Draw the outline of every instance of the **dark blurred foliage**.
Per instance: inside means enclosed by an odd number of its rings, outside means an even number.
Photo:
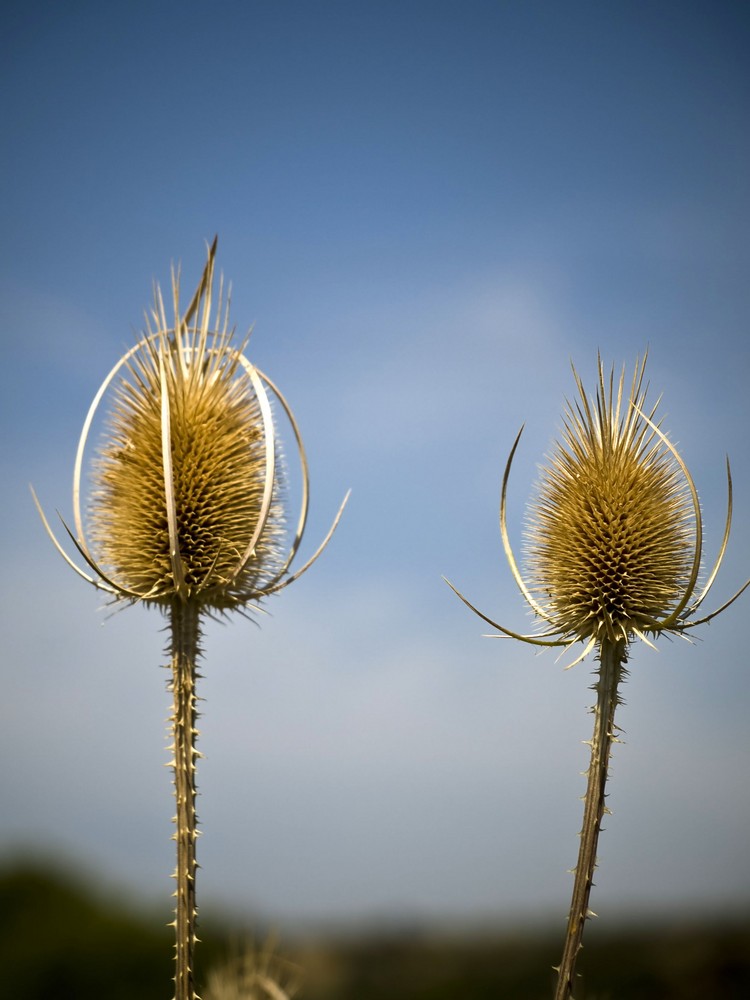
[[[330,947],[328,982],[310,983],[303,1000],[521,1000],[549,1000],[553,994],[555,977],[551,967],[558,961],[563,941],[559,934],[495,935],[486,932],[473,939],[466,937],[383,937]],[[575,994],[577,1000],[746,1000],[750,995],[750,917],[745,923],[696,925],[592,935],[579,960],[580,984]]]
[[[115,897],[73,877],[31,864],[19,864],[0,871],[0,995],[19,1000],[158,1000],[170,996],[173,946],[172,929],[164,926],[163,913],[150,917],[124,905]],[[300,1000],[535,1000],[551,997],[554,975],[551,970],[561,946],[559,935],[542,931],[516,935],[486,931],[473,935],[389,930],[358,936],[325,934],[282,940],[282,954],[303,969]],[[744,1000],[750,996],[750,914],[745,920],[672,923],[605,931],[603,925],[592,924],[578,967],[583,976],[576,1000]],[[239,934],[208,920],[202,924],[197,969],[199,982],[205,982],[206,971],[236,951]]]
[[[162,1000],[171,995],[174,934],[161,913],[151,920],[122,906],[116,895],[109,895],[77,880],[74,876],[23,863],[0,871],[0,996],[21,1000],[85,1000],[96,997],[108,1000]],[[224,950],[217,936],[206,942],[203,958],[217,960]]]

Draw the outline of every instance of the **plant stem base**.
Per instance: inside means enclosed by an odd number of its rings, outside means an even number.
[[[197,913],[195,891],[197,823],[195,804],[196,797],[195,762],[200,753],[195,749],[197,712],[195,689],[200,633],[198,608],[189,602],[176,601],[171,607],[171,689],[173,696],[173,713],[171,719],[173,738],[172,750],[176,807],[174,839],[177,847],[175,906],[175,1000],[196,1000],[193,965],[193,952],[197,940],[196,931]]]
[[[614,719],[616,707],[620,702],[618,692],[620,683],[626,674],[627,646],[624,641],[613,642],[604,638],[599,647],[600,666],[594,687],[598,699],[592,710],[595,716],[594,731],[590,743],[591,753],[578,858],[562,959],[559,967],[555,1000],[572,1000],[576,961],[581,948],[585,922],[592,913],[589,909],[589,900],[597,861],[596,852],[603,817],[607,811],[605,789],[612,744],[617,741]]]

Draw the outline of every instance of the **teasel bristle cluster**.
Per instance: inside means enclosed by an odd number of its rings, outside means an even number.
[[[183,313],[180,303],[179,271],[172,273],[173,320],[170,324],[159,287],[142,337],[114,366],[93,399],[79,441],[73,474],[73,530],[62,522],[87,568],[79,567],[56,539],[34,493],[38,510],[55,547],[78,574],[116,601],[159,606],[169,619],[171,638],[169,648],[173,710],[170,720],[176,805],[175,1000],[196,1000],[193,964],[196,929],[195,877],[197,836],[195,764],[198,757],[196,695],[202,617],[257,610],[265,599],[286,587],[309,568],[329,542],[347,502],[346,496],[324,541],[301,568],[291,571],[306,525],[309,501],[309,470],[301,435],[289,404],[274,383],[245,357],[246,340],[237,347],[229,321],[229,295],[225,299],[222,280],[214,300],[214,271],[217,240],[213,240],[197,290]],[[289,526],[281,440],[272,408],[273,399],[290,428],[300,466],[301,502],[295,529]],[[86,465],[88,439],[103,401],[110,401],[101,442],[89,470]],[[89,471],[90,493],[82,502],[84,471]]]
[[[608,810],[605,803],[609,759],[619,731],[614,721],[632,643],[639,638],[649,644],[663,633],[681,636],[716,617],[742,594],[750,580],[714,613],[697,615],[716,578],[728,543],[732,517],[732,479],[727,460],[728,505],[724,533],[718,557],[701,588],[698,583],[703,550],[702,516],[696,487],[686,465],[656,418],[657,404],[646,406],[645,357],[636,363],[628,393],[623,369],[617,380],[613,368],[607,376],[599,356],[597,393],[592,399],[573,368],[579,398],[566,406],[562,436],[542,472],[529,509],[526,534],[526,579],[520,571],[507,533],[506,502],[509,475],[523,427],[513,444],[501,484],[500,531],[509,567],[525,600],[542,625],[540,632],[521,635],[482,613],[450,583],[453,590],[467,606],[502,635],[542,647],[585,646],[569,668],[594,651],[599,664],[595,685],[594,724],[578,858],[562,959],[558,971],[555,1000],[566,1000],[573,995],[576,962],[587,917],[602,818]]]
[[[302,969],[294,963],[280,956],[276,951],[277,940],[271,933],[263,945],[258,946],[251,939],[241,948],[235,946],[232,955],[221,965],[211,970],[208,977],[206,1000],[293,1000],[301,991]]]
[[[284,505],[281,454],[276,440],[268,463],[266,442],[272,425],[266,400],[257,390],[258,374],[241,364],[242,354],[227,350],[227,331],[208,332],[208,301],[196,342],[186,344],[168,332],[161,299],[158,330],[128,362],[129,379],[119,381],[104,443],[95,466],[89,514],[92,543],[107,574],[149,602],[164,603],[178,596],[220,611],[248,603],[283,567]],[[162,459],[166,432],[170,437],[171,494],[168,498]]]

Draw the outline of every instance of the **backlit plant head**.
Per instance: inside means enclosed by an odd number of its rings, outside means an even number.
[[[596,861],[596,851],[605,805],[605,789],[611,749],[618,733],[614,720],[632,642],[637,638],[649,643],[663,633],[683,636],[721,613],[750,585],[750,581],[717,611],[698,617],[699,611],[714,582],[727,547],[732,517],[732,480],[727,461],[728,504],[724,535],[716,563],[701,589],[698,583],[703,547],[702,515],[695,484],[682,458],[656,422],[656,406],[646,407],[645,360],[636,363],[628,394],[624,369],[616,381],[613,369],[607,377],[599,357],[597,394],[590,398],[574,368],[578,400],[567,404],[562,436],[541,472],[536,494],[529,508],[526,538],[526,579],[520,572],[507,534],[506,497],[511,466],[522,432],[514,442],[502,480],[499,529],[512,574],[530,608],[542,625],[540,633],[518,634],[486,616],[450,585],[461,600],[502,635],[543,647],[570,647],[579,642],[585,646],[571,667],[595,649],[599,661],[591,754],[573,893],[555,996],[556,1000],[569,1000],[573,994],[576,960],[582,941]]]
[[[296,580],[319,555],[336,527],[341,511],[316,554],[294,574],[289,571],[301,541],[308,513],[309,483],[307,459],[297,423],[282,392],[243,354],[247,341],[236,347],[221,284],[213,307],[215,240],[198,287],[184,314],[179,305],[179,274],[173,273],[174,322],[170,325],[159,288],[144,336],[113,368],[94,397],[82,431],[74,468],[73,505],[76,534],[69,533],[93,576],[73,563],[56,540],[40,508],[48,532],[67,561],[85,579],[119,599],[169,606],[175,601],[189,601],[208,611],[226,612],[258,602]],[[270,397],[276,398],[292,429],[302,472],[302,503],[295,534],[287,546],[281,441],[276,432]],[[84,514],[81,496],[85,453],[93,421],[108,392],[113,394],[105,431],[91,470],[91,490]]]
[[[500,625],[480,612],[456,590],[465,604],[502,634],[540,646],[568,646],[582,641],[586,646],[576,662],[584,658],[602,639],[626,644],[663,633],[683,634],[715,617],[738,597],[742,589],[712,614],[695,617],[714,583],[725,553],[732,521],[732,479],[727,460],[728,502],[724,535],[716,563],[701,589],[698,582],[703,550],[702,516],[696,486],[682,458],[655,420],[658,402],[648,409],[644,381],[646,359],[637,362],[628,394],[624,368],[616,381],[613,369],[607,377],[599,357],[597,394],[591,399],[573,368],[579,399],[567,404],[561,438],[543,469],[527,518],[526,579],[522,576],[510,543],[506,520],[507,489],[511,467],[524,428],[515,439],[504,473],[501,492],[500,529],[504,548],[512,574],[533,613],[543,624],[542,632],[525,636]]]

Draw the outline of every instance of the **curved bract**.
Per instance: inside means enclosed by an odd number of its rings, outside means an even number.
[[[703,548],[702,516],[696,486],[682,458],[655,420],[657,404],[646,409],[645,358],[636,364],[629,395],[625,391],[625,372],[616,383],[613,370],[607,379],[599,357],[597,393],[591,400],[573,368],[579,395],[576,403],[567,405],[562,437],[543,470],[529,513],[526,578],[521,573],[508,536],[506,513],[507,488],[512,464],[524,428],[516,437],[503,474],[500,508],[500,534],[511,572],[529,607],[545,625],[541,633],[526,635],[511,631],[477,610],[453,585],[449,585],[472,610],[502,634],[540,646],[570,646],[579,641],[586,645],[577,663],[602,641],[629,643],[636,637],[646,640],[661,633],[682,634],[720,614],[749,586],[749,580],[731,599],[711,614],[695,617],[716,579],[727,546],[732,520],[732,479],[727,460],[728,506],[724,534],[717,560],[701,590],[697,587]]]
[[[174,323],[169,324],[159,289],[143,337],[114,366],[96,394],[85,420],[77,450],[73,481],[74,533],[64,525],[86,566],[81,568],[63,551],[34,495],[48,533],[65,559],[84,579],[118,599],[164,605],[190,600],[206,611],[227,612],[259,601],[297,579],[319,556],[335,529],[346,502],[346,497],[328,534],[314,555],[296,572],[290,572],[305,529],[309,500],[309,469],[300,431],[288,402],[275,384],[246,358],[243,345],[234,346],[221,282],[215,311],[213,303],[215,240],[199,285],[184,315],[179,306],[179,274],[173,274]],[[280,440],[273,421],[273,399],[291,428],[301,472],[301,505],[293,535],[286,525],[286,500]],[[91,429],[104,401],[110,399],[103,439],[90,466],[91,487],[86,508],[82,509],[82,481]]]

